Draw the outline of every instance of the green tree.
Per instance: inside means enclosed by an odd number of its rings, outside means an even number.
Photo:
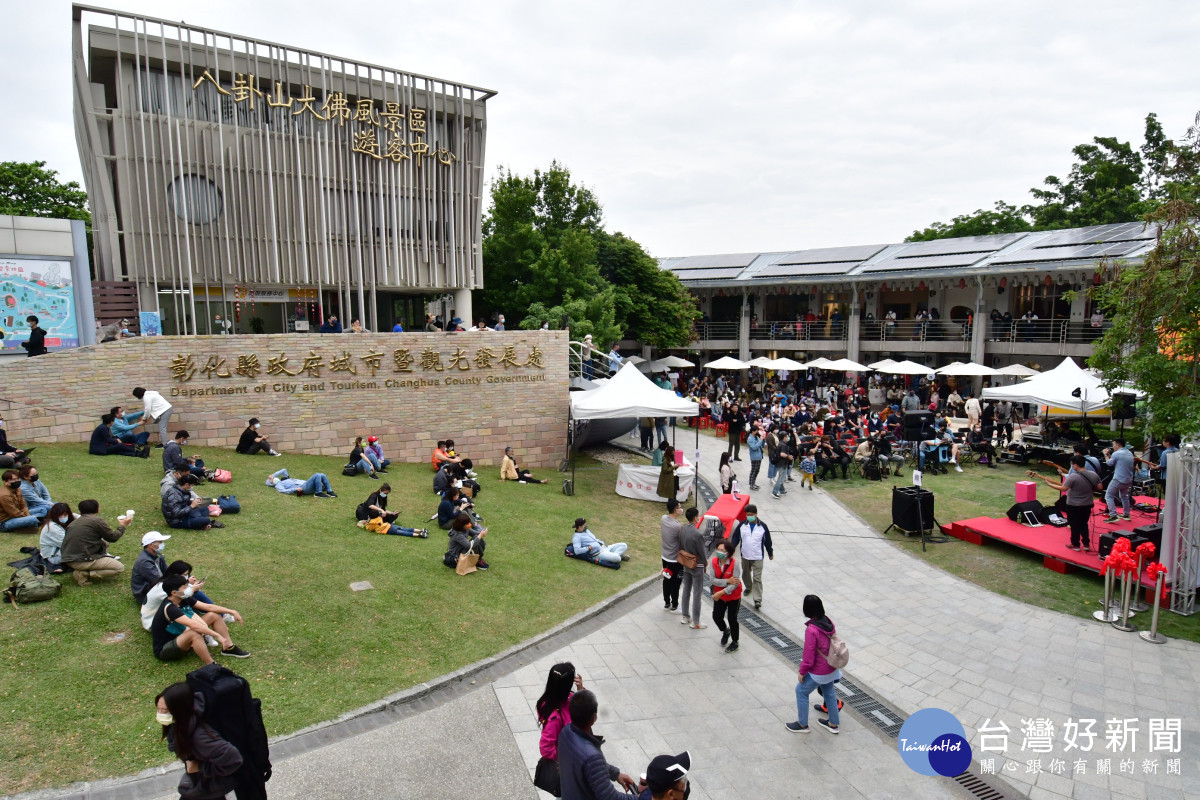
[[[493,184],[489,208],[483,222],[484,289],[476,293],[475,301],[482,314],[508,313],[522,329],[533,329],[548,321],[556,329],[566,315],[574,339],[590,333],[598,346],[607,348],[627,331],[644,343],[661,347],[686,345],[697,306],[673,274],[660,270],[657,263],[632,238],[603,231],[602,207],[592,191],[573,182],[569,170],[554,161],[546,171],[536,170],[530,178],[501,168]]]
[[[22,216],[75,219],[85,220],[90,228],[91,218],[86,206],[88,196],[75,181],[64,183],[58,179],[56,170],[46,169],[46,162],[11,162],[0,162],[0,214]]]
[[[1111,326],[1096,343],[1089,364],[1100,371],[1110,392],[1122,383],[1134,386],[1150,394],[1152,411],[1148,422],[1151,432],[1160,436],[1172,431],[1187,435],[1200,431],[1200,230],[1196,222],[1197,206],[1182,200],[1169,200],[1147,215],[1147,223],[1158,228],[1159,238],[1155,248],[1138,264],[1121,264],[1111,280],[1089,291],[1111,322]]]
[[[1032,231],[1033,226],[1022,209],[998,200],[993,211],[978,209],[972,214],[954,217],[950,223],[935,222],[931,226],[913,233],[904,241],[928,241],[938,239]]]
[[[615,287],[618,318],[624,320],[628,335],[643,344],[659,348],[684,346],[690,340],[694,321],[699,318],[698,304],[674,274],[660,268],[658,263],[635,241],[620,233],[601,232],[598,236],[598,261],[601,275]]]
[[[1077,145],[1072,151],[1077,159],[1066,182],[1053,175],[1044,180],[1045,189],[1031,189],[1031,194],[1042,203],[1027,207],[1036,229],[1042,230],[1126,222],[1137,219],[1149,210],[1143,202],[1141,187],[1144,165],[1140,154],[1127,142],[1121,142],[1113,137],[1095,137],[1092,144]]]

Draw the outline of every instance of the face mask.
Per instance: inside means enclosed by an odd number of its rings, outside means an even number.
[[[29,481],[32,483],[36,483],[39,479],[39,475],[34,475],[29,477]]]
[[[69,518],[64,516],[65,517],[60,517],[58,520],[59,524],[64,525],[68,524]]]
[[[729,555],[726,551],[717,551],[716,555],[719,560],[724,560],[728,559]]]
[[[156,713],[156,721],[160,724],[166,726],[174,724],[174,719],[172,714],[168,712],[160,712],[162,711]]]
[[[15,481],[8,484],[9,488],[14,490],[19,488],[20,486],[20,481]]]
[[[757,517],[752,515],[748,515],[746,519],[747,523],[755,523],[757,519]]]
[[[2,420],[0,420],[0,427],[3,427],[4,423],[4,421]]]
[[[388,495],[388,493],[382,492],[380,492],[379,495],[380,498],[386,498]]]
[[[183,598],[188,598],[192,597],[195,591],[194,586],[188,585],[183,588],[181,594]]]
[[[260,429],[261,425],[262,424],[257,423],[254,425],[254,429],[256,430]]]
[[[165,549],[166,545],[165,542],[159,542],[158,547],[156,551],[156,555],[161,555]]]

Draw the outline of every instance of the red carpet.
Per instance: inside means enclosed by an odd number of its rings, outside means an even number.
[[[1043,555],[1046,567],[1064,573],[1076,567],[1099,573],[1101,561],[1096,553],[1100,534],[1118,530],[1132,531],[1136,527],[1155,523],[1155,513],[1132,510],[1130,522],[1119,521],[1112,525],[1103,521],[1107,513],[1104,501],[1099,498],[1095,504],[1089,538],[1092,552],[1069,551],[1070,528],[1047,525],[1031,527],[1003,518],[978,517],[956,522],[942,528],[948,534],[975,544],[984,544],[983,539],[992,539]],[[1135,497],[1134,502],[1156,503],[1155,498]],[[1154,583],[1142,579],[1143,584],[1152,588]]]

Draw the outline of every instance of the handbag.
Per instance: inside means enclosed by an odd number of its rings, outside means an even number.
[[[208,513],[210,517],[215,517],[219,516],[223,513],[221,507],[217,504],[210,504],[208,507]]]
[[[236,514],[240,512],[240,504],[235,496],[222,495],[217,498],[217,503],[223,513],[230,514]]]
[[[537,788],[550,794],[555,797],[561,796],[561,778],[558,765],[556,761],[546,757],[542,757],[538,760],[533,779],[533,783]]]
[[[695,569],[699,564],[699,557],[685,550],[680,550],[677,557],[678,563],[686,569]]]
[[[352,477],[358,475],[358,467],[357,463],[348,463],[343,466],[342,474],[343,476]]]
[[[479,554],[474,552],[473,547],[475,543],[473,539],[468,550],[458,556],[455,570],[458,575],[466,575],[471,573],[477,571],[477,564],[480,558]]]

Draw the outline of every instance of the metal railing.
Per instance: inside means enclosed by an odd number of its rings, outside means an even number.
[[[693,329],[694,337],[703,340],[738,340],[740,323],[733,321],[725,321],[723,322],[699,322],[694,324]]]
[[[583,347],[582,342],[574,341],[569,341],[568,348],[569,377],[574,378],[582,377],[586,379],[606,377],[613,371],[613,361],[606,352],[592,348],[590,362],[585,362],[582,357]]]
[[[972,327],[970,323],[947,320],[918,321],[912,320],[885,320],[863,320],[862,325],[862,339],[869,341],[969,341],[972,334]]]
[[[781,340],[842,341],[846,340],[849,326],[847,320],[818,320],[810,322],[786,320],[782,321],[766,321],[751,325],[750,338],[756,340]]]
[[[1070,321],[1066,319],[1025,321],[1018,319],[1011,322],[988,322],[987,337],[990,341],[1056,344],[1087,344],[1095,341],[1111,326],[1107,323],[1095,327],[1088,321]]]

